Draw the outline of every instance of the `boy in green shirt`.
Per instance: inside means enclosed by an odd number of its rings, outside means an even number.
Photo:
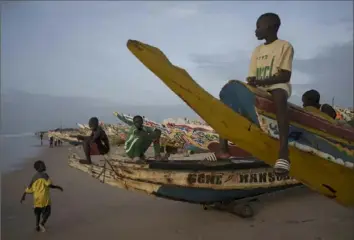
[[[130,129],[124,148],[127,155],[135,161],[145,160],[145,153],[153,142],[155,157],[156,160],[161,160],[160,147],[160,140],[161,132],[158,128],[152,131],[148,128],[144,128],[143,123],[143,118],[137,114],[133,119],[134,126]]]

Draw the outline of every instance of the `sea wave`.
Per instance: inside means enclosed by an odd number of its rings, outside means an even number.
[[[24,137],[30,136],[34,136],[36,135],[32,132],[26,132],[26,133],[10,134],[0,134],[0,138],[9,138]]]

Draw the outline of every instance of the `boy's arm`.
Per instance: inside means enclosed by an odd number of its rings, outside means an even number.
[[[63,191],[63,188],[60,186],[52,184],[51,184],[47,187],[54,189],[60,189],[58,190]]]
[[[250,63],[249,68],[248,76],[246,80],[248,82],[254,81],[256,79],[257,73],[257,54],[258,48],[256,48],[253,52],[252,54]]]
[[[100,139],[102,132],[100,132],[104,130],[97,128],[99,129],[95,129],[97,130],[93,132],[91,140],[91,143],[95,143],[98,139]]]
[[[20,203],[22,203],[25,199],[27,193],[25,192],[24,192],[21,198]]]
[[[294,54],[294,50],[291,44],[289,43],[285,45],[284,45],[282,54],[280,57],[279,65],[277,66],[278,70],[277,74],[268,78],[258,81],[257,80],[257,85],[271,85],[281,83],[287,83],[290,81],[292,69],[292,65]]]
[[[32,184],[32,182],[25,190],[21,198],[20,202],[22,203],[25,199],[27,194],[32,194],[33,193]]]
[[[53,184],[51,180],[48,175],[49,174],[46,174],[46,178],[45,185],[50,188],[54,189],[58,189],[62,191],[63,191],[63,188],[59,186]]]

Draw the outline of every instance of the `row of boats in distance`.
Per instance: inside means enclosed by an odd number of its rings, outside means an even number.
[[[82,165],[77,161],[80,157],[80,142],[69,136],[77,134],[89,135],[90,130],[87,124],[77,124],[78,128],[65,131],[49,131],[49,135],[79,147],[73,148],[76,153],[71,150],[69,157],[69,166],[85,172],[94,177],[115,187],[144,192],[148,194],[168,199],[206,205],[231,206],[231,211],[244,217],[253,215],[253,211],[249,204],[243,204],[241,208],[235,208],[236,204],[230,204],[237,200],[253,198],[266,193],[271,193],[301,185],[299,181],[290,177],[276,177],[271,167],[263,162],[252,157],[242,157],[235,159],[211,162],[204,159],[210,152],[208,145],[218,141],[219,136],[212,128],[203,122],[194,121],[192,122],[185,119],[169,119],[160,123],[144,118],[144,126],[148,128],[157,128],[162,131],[161,146],[169,146],[179,150],[167,161],[159,161],[149,160],[144,163],[136,163],[124,157],[124,151],[121,147],[109,156],[109,164],[96,163],[91,166]],[[119,146],[123,144],[127,137],[128,132],[133,123],[133,116],[116,112],[113,114],[123,123],[115,124],[109,124],[101,123],[101,127],[105,130],[113,146]],[[349,116],[353,118],[353,112],[351,111]],[[347,111],[345,116],[349,117]]]

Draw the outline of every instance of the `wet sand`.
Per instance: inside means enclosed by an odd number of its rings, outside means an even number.
[[[345,209],[334,202],[310,191],[306,188],[299,188],[267,197],[263,197],[260,203],[254,204],[258,214],[252,219],[242,219],[231,214],[214,210],[204,211],[201,206],[155,198],[142,193],[130,192],[104,184],[84,173],[69,167],[67,163],[68,150],[64,147],[45,149],[39,157],[28,161],[22,170],[2,175],[2,219],[1,223],[2,239],[11,240],[49,239],[58,240],[68,239],[103,240],[119,239],[128,240],[138,239],[171,240],[234,239],[253,240],[257,239],[318,240],[354,240],[354,211],[350,209]],[[54,183],[60,185],[64,188],[64,192],[52,190],[52,215],[47,224],[47,232],[43,233],[34,232],[34,217],[32,207],[32,196],[27,196],[26,202],[21,205],[19,201],[24,188],[29,182],[34,172],[32,165],[35,159],[45,160],[47,167],[47,171]]]

